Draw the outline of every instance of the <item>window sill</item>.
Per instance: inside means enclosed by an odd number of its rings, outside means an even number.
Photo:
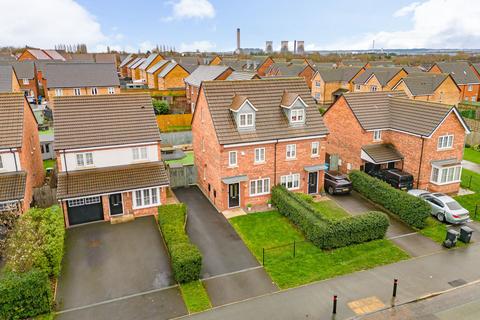
[[[321,156],[319,155],[311,155],[311,158],[318,158]]]
[[[460,181],[462,180],[458,180],[454,181],[446,182],[443,183],[431,181],[429,182],[435,185],[441,186],[446,185],[458,183],[462,182]]]
[[[437,151],[450,151],[455,149],[453,147],[449,147],[447,148],[437,148]]]
[[[135,210],[148,208],[157,207],[161,205],[161,203],[156,203],[158,204],[153,204],[142,206],[132,206],[132,209]]]
[[[230,166],[230,165],[226,168],[230,169],[234,169],[240,167],[238,165],[234,165]]]
[[[254,162],[254,165],[261,165],[266,164],[266,161],[263,161],[259,162]]]
[[[286,158],[286,161],[293,161],[297,160],[296,156],[295,158]]]
[[[249,197],[257,197],[261,196],[270,195],[270,191],[269,193],[254,194],[253,195],[251,194],[250,193]]]

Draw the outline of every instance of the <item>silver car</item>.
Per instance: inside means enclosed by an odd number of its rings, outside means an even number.
[[[459,203],[449,196],[441,193],[431,193],[425,190],[416,189],[408,190],[408,193],[414,196],[419,197],[426,201],[431,207],[431,214],[436,217],[439,221],[444,222],[448,222],[454,224],[459,224],[467,222],[470,220],[469,213],[466,209],[462,207]]]

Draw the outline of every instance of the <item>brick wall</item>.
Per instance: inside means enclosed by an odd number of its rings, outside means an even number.
[[[62,88],[62,92],[63,96],[73,96],[74,94],[74,88]],[[108,94],[108,88],[110,87],[96,87],[97,89],[97,94],[100,95],[104,95]],[[91,95],[91,88],[93,87],[82,87],[78,89],[80,89],[81,95]],[[49,88],[46,93],[46,97],[49,98],[55,97],[55,89],[51,88]],[[118,86],[112,86],[115,90],[115,94],[119,94],[120,92],[120,87]]]

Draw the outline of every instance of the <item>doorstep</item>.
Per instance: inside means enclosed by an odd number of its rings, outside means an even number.
[[[125,215],[113,216],[111,217],[110,222],[112,224],[116,224],[128,222],[135,220],[135,216],[132,214],[123,214]]]
[[[239,216],[246,215],[246,212],[241,208],[235,208],[231,209],[225,210],[221,212],[225,217],[226,218],[228,219]]]

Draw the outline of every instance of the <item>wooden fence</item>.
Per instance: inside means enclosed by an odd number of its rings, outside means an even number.
[[[157,124],[161,132],[179,131],[188,130],[191,125],[192,118],[192,114],[169,114],[167,115],[157,115],[156,120],[157,118]]]
[[[170,165],[168,168],[170,183],[171,188],[181,187],[185,187],[196,184],[197,180],[197,171],[195,165],[185,165],[178,164],[174,165]]]

